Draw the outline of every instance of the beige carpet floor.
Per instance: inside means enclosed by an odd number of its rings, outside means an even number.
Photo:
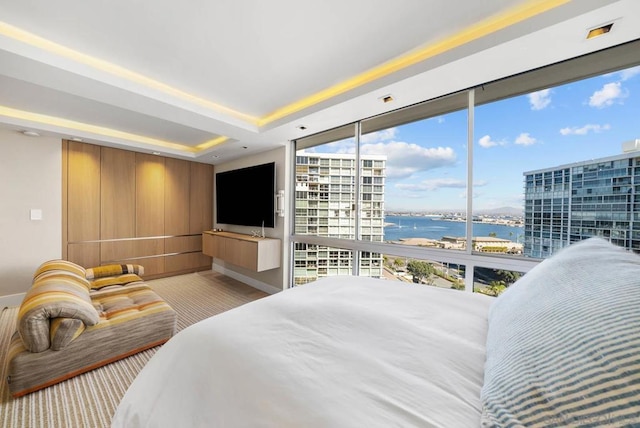
[[[17,399],[11,398],[6,382],[6,354],[10,339],[16,328],[17,307],[2,310],[0,314],[0,404],[0,427],[109,427],[112,417],[119,402],[136,375],[159,348],[157,347],[143,352]],[[209,271],[195,273],[149,281],[152,288],[166,300],[178,313],[178,330],[211,316],[263,297],[267,294],[218,273]]]

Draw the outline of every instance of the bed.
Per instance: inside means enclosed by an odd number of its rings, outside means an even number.
[[[640,257],[596,238],[570,246],[537,266],[496,299],[473,293],[360,277],[331,277],[247,304],[188,327],[165,344],[146,365],[125,394],[112,420],[113,427],[428,427],[521,426],[591,426],[640,424]]]

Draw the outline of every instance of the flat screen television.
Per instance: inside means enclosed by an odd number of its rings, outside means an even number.
[[[216,222],[223,224],[265,227],[270,228],[275,228],[275,196],[276,192],[275,183],[275,162],[217,173],[216,174],[215,198],[216,202]]]

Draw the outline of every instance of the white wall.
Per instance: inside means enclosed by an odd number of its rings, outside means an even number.
[[[281,268],[260,272],[255,272],[229,264],[217,259],[213,260],[213,269],[267,292],[279,291],[286,287],[290,263],[288,255],[288,218],[276,216],[275,228],[265,228],[265,237],[281,239],[282,247]],[[289,182],[286,165],[289,152],[285,146],[277,149],[242,158],[214,166],[214,174],[235,169],[272,162],[276,162],[276,190],[285,190],[285,194],[288,194]],[[256,227],[216,224],[215,197],[215,186],[214,189],[214,227],[233,232],[251,234]],[[288,200],[284,210],[287,212]]]
[[[38,137],[27,137],[17,131],[0,128],[0,308],[19,304],[30,285],[34,270],[44,261],[61,257],[61,226],[62,222],[61,191],[62,186],[61,143],[60,138]],[[42,209],[42,220],[37,221],[30,220],[30,209]]]

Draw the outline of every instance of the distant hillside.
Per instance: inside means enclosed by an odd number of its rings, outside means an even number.
[[[522,208],[510,207],[500,207],[498,208],[482,210],[475,210],[475,214],[480,215],[494,215],[517,216],[523,216],[524,213]]]

